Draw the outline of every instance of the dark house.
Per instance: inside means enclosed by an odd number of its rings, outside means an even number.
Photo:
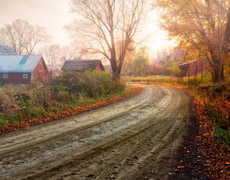
[[[190,77],[195,77],[199,74],[201,74],[206,72],[211,69],[210,68],[207,62],[203,61],[194,60],[187,62],[186,62],[182,64],[179,65],[180,70],[181,68],[182,76],[184,77],[188,77],[192,76]]]
[[[21,83],[28,84],[32,82],[37,80],[42,81],[47,81],[48,77],[48,70],[46,65],[42,57],[43,56],[37,55],[0,55],[0,81],[1,83],[14,84],[19,84]]]
[[[79,71],[85,71],[89,70],[93,71],[100,72],[104,71],[104,68],[102,64],[101,60],[67,60],[64,64],[62,68],[62,70]]]

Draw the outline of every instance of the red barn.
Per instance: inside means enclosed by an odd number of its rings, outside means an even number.
[[[3,55],[1,56],[0,57],[0,82],[4,84],[21,84],[19,83],[28,84],[37,80],[45,82],[48,80],[48,70],[46,65],[42,57],[43,56],[37,55]]]
[[[192,61],[186,62],[182,64],[179,65],[179,67],[181,70],[184,77],[186,76],[189,77],[191,76],[192,77],[198,76],[196,75],[201,74],[208,71],[209,69],[210,71],[210,67],[207,62],[203,61],[194,60]]]

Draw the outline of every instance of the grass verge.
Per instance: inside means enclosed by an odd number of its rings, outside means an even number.
[[[19,130],[27,128],[36,125],[43,124],[50,121],[59,120],[63,118],[79,114],[80,113],[88,111],[99,108],[100,107],[105,106],[110,104],[130,97],[135,95],[139,93],[142,89],[143,88],[139,87],[128,86],[124,91],[97,98],[89,98],[85,99],[79,103],[69,105],[64,108],[56,109],[49,112],[47,112],[45,116],[40,116],[36,118],[32,118],[26,119],[23,121],[18,122],[14,123],[4,123],[7,122],[0,119],[0,125],[2,122],[2,126],[0,128],[0,135],[2,135],[10,132]]]

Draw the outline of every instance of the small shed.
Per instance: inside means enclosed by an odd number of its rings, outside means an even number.
[[[100,72],[104,71],[104,68],[102,64],[101,60],[67,60],[64,64],[62,68],[62,70],[79,71],[85,71],[89,70],[93,71]]]
[[[32,82],[37,80],[46,82],[48,78],[48,70],[46,65],[41,55],[0,55],[0,82],[4,84],[28,84]]]

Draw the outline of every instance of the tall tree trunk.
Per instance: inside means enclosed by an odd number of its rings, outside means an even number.
[[[120,80],[120,72],[122,71],[120,71],[118,66],[117,65],[115,60],[114,60],[112,61],[111,62],[112,74],[112,78],[115,82],[116,81]]]
[[[119,81],[120,79],[120,72],[119,74],[116,70],[114,73],[114,70],[112,75],[114,76],[112,77],[114,81]]]
[[[221,68],[220,67],[219,62],[220,64],[219,60],[215,60],[215,63],[212,67],[212,74],[211,72],[212,76],[212,81],[215,83],[220,83],[218,82],[223,81],[224,77],[223,64]]]
[[[221,57],[217,54],[216,54],[214,50],[211,50],[209,51],[212,59],[212,63],[210,63],[210,65],[212,69],[212,81],[215,83],[219,83],[219,85],[221,81],[222,82],[224,78],[224,71],[223,64],[220,58],[223,58]]]
[[[117,64],[115,60],[112,60],[110,61],[112,69],[113,80],[116,81],[120,80],[120,76],[124,60],[124,56],[120,57],[120,62],[118,63]],[[124,54],[125,56],[125,53]]]
[[[213,68],[212,69],[212,74],[211,72],[212,76],[212,81],[215,83],[219,82],[218,81],[218,76],[219,78],[218,74],[219,76],[218,70],[218,66],[217,66]]]
[[[223,66],[223,62],[222,57],[220,57],[218,67],[218,82],[220,86],[222,86],[224,78],[224,74],[223,71],[224,73],[223,68],[224,70]]]
[[[120,80],[121,68],[120,66],[114,66],[116,65],[112,66],[112,72],[113,80],[116,81]]]
[[[226,51],[230,48],[227,47],[229,43],[230,37],[230,4],[229,6],[227,18],[227,21],[226,26],[224,40],[224,50]]]

